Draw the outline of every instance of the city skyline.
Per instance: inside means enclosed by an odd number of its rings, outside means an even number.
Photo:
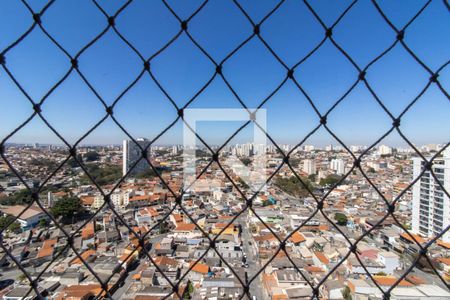
[[[328,151],[330,146],[334,150],[346,150],[341,144],[323,144],[321,145],[305,143],[301,145],[278,143],[276,144],[282,148],[286,146],[290,148],[296,147],[300,149],[313,146],[313,150],[324,150]],[[64,143],[55,143],[57,144],[49,143],[34,143],[30,142],[26,143],[5,143],[5,146],[14,146],[37,147],[45,147],[52,146],[60,148],[68,148]],[[123,147],[124,141],[133,141],[125,139],[120,142],[122,143],[112,144],[82,144],[77,145],[77,148],[102,147]],[[380,147],[386,146],[393,149],[408,150],[415,151],[412,147],[407,144],[400,146],[394,146],[389,144],[379,143],[370,148],[370,150],[375,150]],[[425,144],[414,144],[414,147],[419,148],[428,148],[439,149],[434,151],[438,151],[443,148],[448,148],[447,144],[441,143],[429,143]],[[151,148],[156,147],[167,147],[169,148],[175,146],[183,148],[183,144],[161,144],[155,143],[150,145]],[[367,149],[370,145],[359,144],[347,144],[348,149],[349,148],[355,147]],[[229,143],[223,148],[228,148],[240,145],[251,144],[255,143],[247,142],[249,143],[235,143],[231,144]],[[222,146],[221,144],[208,144],[209,147],[216,148]],[[195,147],[201,149],[207,149],[207,147],[200,143]],[[269,147],[275,147],[275,145],[269,142],[266,146]],[[145,139],[150,142],[148,139],[140,137],[135,139],[137,142],[141,139]]]

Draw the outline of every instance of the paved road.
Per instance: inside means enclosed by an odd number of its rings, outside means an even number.
[[[253,238],[250,232],[248,224],[248,215],[246,212],[242,217],[238,218],[237,223],[242,226],[242,234],[241,238],[243,243],[243,251],[247,256],[247,262],[249,266],[246,270],[247,270],[248,277],[249,281],[261,268],[261,265],[256,250]],[[263,291],[261,281],[261,274],[251,283],[250,287],[250,291],[251,295],[256,297],[257,300],[265,299],[263,296]],[[250,246],[249,241],[251,244]]]

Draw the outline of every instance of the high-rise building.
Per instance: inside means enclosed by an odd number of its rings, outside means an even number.
[[[425,237],[432,237],[437,235],[444,230],[450,223],[450,200],[440,187],[428,169],[417,182],[413,185],[412,220],[412,231]],[[450,149],[444,150],[443,157],[436,158],[433,162],[432,169],[440,183],[443,185],[446,190],[450,190]],[[417,178],[425,166],[425,163],[419,158],[413,158],[413,178]],[[450,242],[450,232],[448,230],[441,238],[446,242]]]
[[[178,154],[178,146],[177,145],[173,145],[172,148],[172,155],[175,156]]]
[[[305,152],[310,152],[314,150],[316,148],[312,145],[304,145],[303,148]]]
[[[345,164],[343,160],[341,159],[332,159],[330,163],[330,169],[335,171],[337,173],[335,174],[341,175],[345,173]]]
[[[148,144],[150,140],[143,138],[136,139],[137,144],[131,140],[123,140],[123,167],[122,171],[124,176],[126,175],[130,168],[132,168],[136,161],[138,161],[142,156],[142,151],[139,147],[145,148]],[[129,175],[131,175],[143,172],[150,167],[148,163],[145,159],[141,159],[132,170]],[[147,158],[149,156],[147,150]]]
[[[315,161],[310,159],[307,159],[303,161],[303,172],[307,173],[308,175],[315,174],[316,172],[316,168]]]
[[[392,153],[392,148],[388,146],[384,145],[380,145],[378,148],[378,155],[391,155]]]

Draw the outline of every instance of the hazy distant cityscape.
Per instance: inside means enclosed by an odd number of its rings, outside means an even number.
[[[24,299],[35,294],[13,260],[18,261],[34,278],[43,273],[36,285],[52,299],[74,296],[80,293],[95,296],[102,293],[96,278],[87,266],[110,286],[110,292],[119,299],[136,299],[142,295],[160,297],[172,293],[171,281],[181,280],[180,289],[184,298],[199,299],[215,295],[221,299],[238,299],[243,292],[240,281],[252,280],[251,293],[258,299],[274,299],[280,295],[295,299],[309,298],[313,291],[308,282],[317,285],[330,270],[334,270],[320,288],[319,297],[327,299],[382,299],[376,284],[385,289],[391,287],[410,266],[420,251],[415,242],[424,244],[450,225],[449,199],[440,186],[448,190],[450,182],[450,150],[442,151],[433,164],[434,175],[427,170],[414,185],[409,185],[423,169],[421,159],[412,148],[394,148],[382,144],[366,152],[360,163],[361,170],[355,165],[353,156],[340,145],[320,147],[305,145],[294,149],[294,145],[264,146],[250,143],[231,145],[221,149],[218,161],[223,169],[215,162],[198,178],[199,182],[187,190],[183,189],[183,172],[184,148],[179,145],[149,147],[144,160],[142,154],[149,141],[143,138],[138,140],[139,146],[130,140],[123,141],[123,145],[78,147],[75,160],[63,146],[31,144],[7,144],[4,155],[12,165],[0,164],[0,206],[4,248],[1,255],[1,280],[7,285],[2,291],[4,299]],[[434,299],[449,299],[450,293],[429,266],[431,262],[445,280],[450,280],[450,235],[447,231],[428,249],[429,261],[422,258],[413,270],[391,293],[398,294],[422,295],[433,291]],[[236,174],[236,166],[226,164],[226,157],[236,156],[244,166],[251,166],[256,147],[263,147],[266,157],[266,176],[278,172],[254,198],[249,185]],[[211,162],[212,155],[207,148],[198,147],[195,152],[197,175]],[[443,145],[429,144],[417,147],[425,157],[431,157],[441,150]],[[357,157],[366,150],[366,146],[350,146],[349,150]],[[62,230],[73,236],[73,246],[80,258],[66,245],[67,239]],[[389,209],[383,198],[389,203],[395,203],[394,216],[383,218]],[[349,242],[358,241],[356,253],[349,253]],[[27,186],[37,193],[39,204],[31,201],[37,198],[28,192]],[[282,239],[286,239],[284,251],[277,251]],[[141,247],[138,236],[145,237],[145,249]],[[14,175],[11,166],[22,176],[23,182]],[[322,212],[315,210],[324,196]],[[375,283],[366,276],[366,270],[373,276]],[[289,152],[289,167],[283,157]],[[210,239],[214,239],[214,249],[209,249]],[[8,249],[15,257],[5,255],[4,249]],[[17,222],[7,223],[12,217],[18,217]],[[50,212],[51,218],[43,212],[42,207]],[[267,266],[262,273],[257,273],[262,266]],[[57,227],[52,219],[63,225]],[[252,201],[245,202],[243,195]],[[403,228],[410,230],[411,236]]]

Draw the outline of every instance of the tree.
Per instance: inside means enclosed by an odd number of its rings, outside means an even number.
[[[245,157],[246,158],[242,158],[240,159],[242,163],[246,166],[247,166],[253,161],[249,158]]]
[[[83,209],[81,202],[81,200],[77,197],[64,197],[55,202],[54,206],[50,209],[52,213],[55,217],[61,216],[66,218],[70,218],[74,216],[76,214],[82,211]]]
[[[375,169],[372,167],[371,166],[368,170],[369,173],[376,173]]]
[[[112,184],[121,178],[121,168],[117,166],[113,165],[105,165],[103,168],[95,164],[90,164],[86,166],[88,172],[98,185],[103,185]],[[81,178],[82,184],[92,184],[91,181],[85,173]]]
[[[334,186],[341,178],[341,176],[334,174],[330,174],[332,175],[328,175],[326,178],[322,178],[319,183],[322,186]]]
[[[20,274],[17,278],[18,281],[22,281],[21,282],[26,280],[27,279],[26,275],[22,273],[23,274]]]
[[[31,165],[43,168],[52,169],[52,170],[57,168],[58,164],[56,161],[53,161],[49,159],[42,158],[38,159],[34,158],[28,163]]]
[[[182,299],[192,299],[192,296],[194,292],[194,287],[190,281],[187,284],[187,286],[183,294]]]
[[[44,218],[43,218],[39,220],[39,225],[41,228],[45,228],[48,224],[47,220]]]
[[[7,197],[0,199],[0,203],[4,205],[12,205],[25,204],[29,204],[32,200],[30,191],[27,189],[22,189]]]
[[[352,300],[351,291],[349,287],[347,285],[344,289],[343,288],[341,292],[342,294],[344,299],[347,300]]]
[[[239,184],[245,189],[249,189],[249,187],[247,183],[241,178],[239,176],[238,180]]]
[[[162,234],[166,233],[170,231],[169,224],[165,221],[163,222],[159,225],[159,233]]]
[[[135,178],[140,179],[149,179],[153,178],[157,176],[157,174],[149,165],[149,168],[144,171],[141,172],[136,174],[135,177]],[[157,169],[157,171],[160,175],[161,174],[160,170]]]
[[[209,151],[201,150],[202,149],[197,149],[195,153],[196,153],[196,157],[210,157],[212,156],[210,152]]]
[[[264,208],[265,207],[273,204],[268,200],[264,200],[262,204]]]
[[[97,152],[93,151],[90,151],[88,152],[84,155],[85,159],[86,162],[90,162],[99,160],[100,156]]]
[[[347,224],[348,220],[346,215],[342,213],[336,213],[334,217],[334,218],[337,222],[337,224],[343,226]]]
[[[72,157],[67,161],[67,165],[72,168],[74,168],[79,167],[79,163],[76,161],[82,162],[83,160],[81,155],[79,153],[77,156],[77,160],[76,160]]]
[[[12,223],[11,223],[14,219],[14,217],[9,215],[1,217],[0,218],[0,230],[2,230],[6,227],[8,228],[6,229],[12,232],[17,232],[19,231],[21,227],[19,222],[15,221]]]
[[[20,232],[21,228],[21,226],[19,222],[16,221],[12,223],[8,228],[11,232],[17,233]]]
[[[289,177],[290,178],[278,177],[276,178],[274,184],[280,188],[283,191],[288,194],[298,197],[306,197],[310,195],[308,191],[308,188],[311,192],[313,190],[313,186],[309,179],[305,177],[301,177],[301,183],[300,181],[297,177],[293,176]]]

